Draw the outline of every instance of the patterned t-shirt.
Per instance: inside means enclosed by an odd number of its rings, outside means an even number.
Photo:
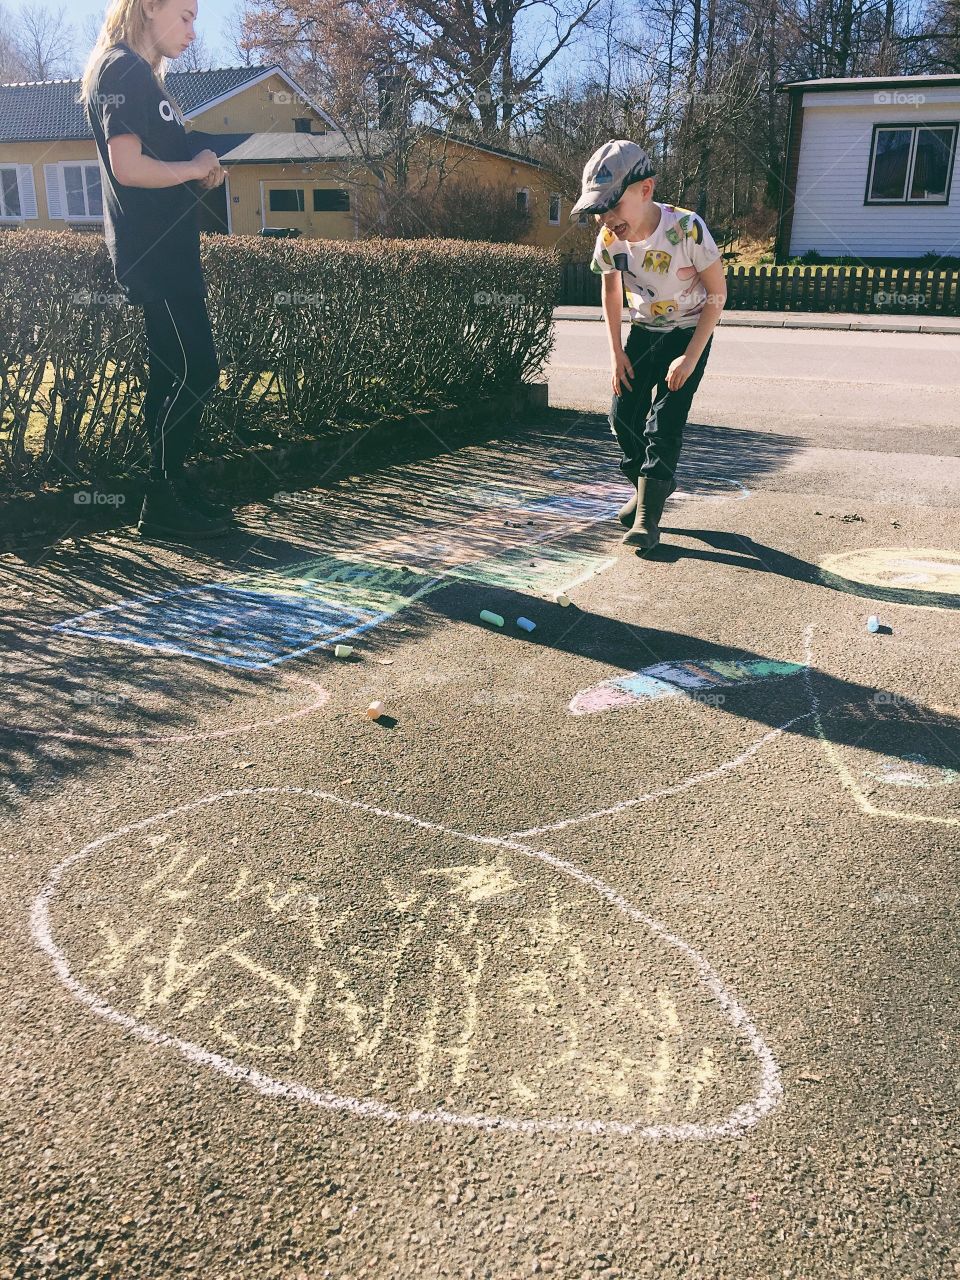
[[[694,212],[668,205],[658,205],[661,211],[660,222],[653,234],[645,240],[632,242],[618,240],[608,228],[602,227],[597,239],[590,268],[598,274],[621,271],[632,322],[649,328],[666,329],[695,327],[708,295],[699,274],[722,256],[702,219]]]

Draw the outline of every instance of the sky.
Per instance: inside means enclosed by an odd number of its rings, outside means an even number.
[[[234,0],[199,0],[197,28],[210,53],[211,65],[220,67],[236,65],[237,61],[224,34],[224,28],[234,8]],[[72,0],[68,12],[68,19],[73,25],[76,32],[80,33],[87,25],[91,16],[99,23],[105,10],[104,0]],[[77,45],[77,57],[82,65],[88,49],[81,47],[84,39],[78,34]]]

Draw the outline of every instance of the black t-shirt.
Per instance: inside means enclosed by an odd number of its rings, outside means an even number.
[[[142,303],[170,297],[202,296],[206,293],[199,256],[198,193],[193,183],[150,189],[121,185],[112,175],[107,144],[111,138],[132,133],[140,139],[143,154],[159,161],[180,162],[192,159],[185,129],[160,88],[148,62],[122,43],[109,48],[100,62],[96,83],[87,113],[99,153],[104,195],[104,233],[118,281],[131,302]]]

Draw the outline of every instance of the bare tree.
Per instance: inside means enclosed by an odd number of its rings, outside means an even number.
[[[29,78],[27,68],[21,57],[13,36],[14,21],[8,11],[0,6],[0,82],[18,82]]]
[[[13,45],[29,79],[39,81],[67,77],[74,69],[74,31],[67,21],[64,9],[52,10],[41,4],[23,6],[16,15],[14,23]]]

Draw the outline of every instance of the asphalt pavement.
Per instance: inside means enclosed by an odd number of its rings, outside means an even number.
[[[127,532],[82,536],[0,557],[2,656],[0,1163],[0,1275],[23,1277],[448,1277],[918,1278],[958,1275],[958,861],[960,857],[960,466],[957,429],[960,347],[950,335],[724,329],[697,397],[660,550],[644,560],[620,545],[618,456],[605,421],[609,378],[602,327],[561,320],[549,370],[551,408],[524,431],[322,486],[277,488],[240,508],[237,532],[194,549],[144,544]]]

